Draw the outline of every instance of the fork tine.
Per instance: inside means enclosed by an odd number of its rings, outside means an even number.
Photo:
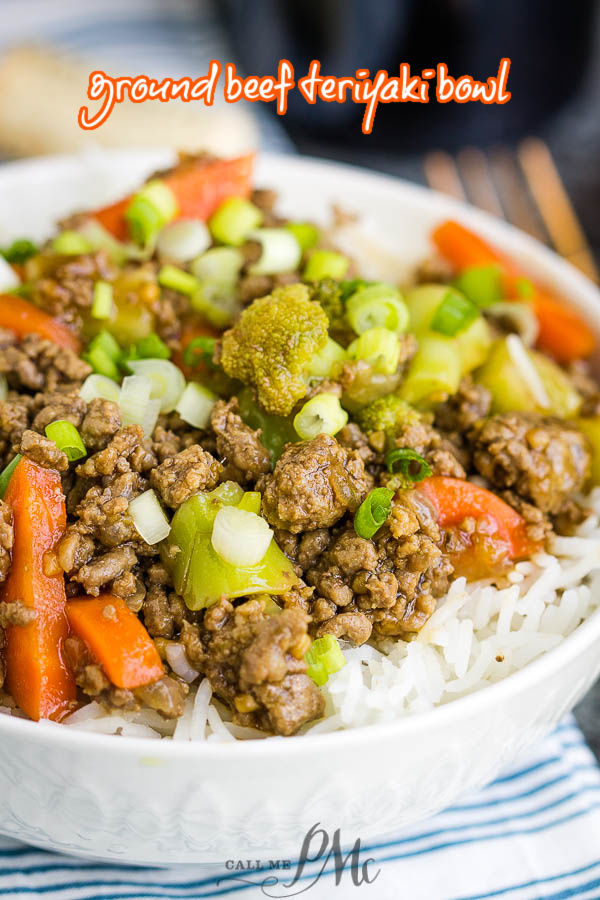
[[[466,147],[457,154],[458,168],[470,202],[498,217],[503,218],[504,214],[495,185],[492,179],[485,154],[481,149],[474,147]]]
[[[570,261],[594,281],[599,281],[599,274],[590,248],[580,223],[563,184],[548,147],[541,139],[531,138],[522,142],[518,151],[519,161],[532,194],[556,251]]]
[[[467,200],[454,159],[448,153],[441,151],[434,151],[426,155],[423,165],[425,176],[429,184],[432,188],[462,201]]]
[[[543,243],[548,243],[548,237],[542,226],[533,201],[530,196],[512,151],[505,147],[499,146],[492,149],[489,154],[489,158],[492,172],[506,217],[512,224],[526,232]]]

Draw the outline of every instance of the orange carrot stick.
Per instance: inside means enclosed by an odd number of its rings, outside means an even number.
[[[32,719],[59,718],[68,711],[77,693],[73,676],[62,661],[61,642],[69,634],[65,611],[66,596],[63,574],[48,574],[44,567],[44,555],[53,548],[64,531],[66,522],[65,502],[59,474],[23,458],[16,467],[8,484],[4,499],[13,508],[14,540],[11,569],[0,595],[7,603],[19,601],[35,613],[35,618],[27,624],[10,626],[6,632],[5,662],[6,666],[6,686],[20,708]]]
[[[78,354],[81,350],[81,344],[79,340],[67,326],[23,298],[12,294],[0,294],[0,327],[13,331],[20,339],[27,334],[34,333],[63,347],[72,350]]]
[[[121,598],[108,594],[97,597],[80,597],[68,601],[66,607],[67,615],[72,631],[84,641],[93,656],[102,667],[109,680],[119,688],[134,689],[158,680],[163,676],[164,670],[155,645],[141,622]]]
[[[566,363],[590,355],[596,343],[594,334],[585,321],[566,302],[547,293],[539,284],[534,283],[534,293],[531,299],[539,326],[538,347],[552,355],[560,362]],[[504,272],[504,288],[509,299],[520,299],[518,283],[525,275],[509,260],[479,237],[455,221],[450,220],[443,223],[433,231],[432,238],[441,254],[459,271],[471,266],[498,265]]]
[[[173,192],[178,202],[178,218],[195,218],[205,221],[225,199],[231,196],[247,197],[250,192],[254,153],[233,159],[208,161],[197,158],[182,162],[170,172],[161,177],[164,182]],[[128,197],[95,213],[95,218],[119,240],[127,240],[128,226],[124,215],[132,197]]]
[[[459,525],[467,517],[478,519],[484,516],[492,518],[496,523],[498,534],[511,549],[510,555],[513,560],[531,555],[538,545],[531,541],[527,534],[525,521],[516,511],[492,492],[466,480],[442,476],[433,476],[424,480],[418,488],[427,498],[437,512],[439,524],[443,527]]]

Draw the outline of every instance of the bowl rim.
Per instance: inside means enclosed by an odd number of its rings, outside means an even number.
[[[600,639],[600,607],[557,645],[516,672],[485,688],[428,710],[408,714],[392,722],[370,724],[324,733],[231,742],[203,741],[190,742],[131,737],[119,740],[113,735],[85,731],[45,720],[36,723],[27,719],[0,714],[0,736],[40,740],[57,748],[71,749],[96,747],[104,753],[109,747],[116,753],[167,761],[195,757],[209,759],[242,754],[257,757],[278,755],[283,747],[289,756],[318,754],[352,740],[358,747],[372,741],[395,739],[436,728],[455,717],[457,723],[494,703],[501,703],[543,682],[548,676],[562,668]],[[333,180],[359,179],[365,186],[404,196],[441,218],[454,217],[472,227],[517,258],[521,258],[551,283],[557,281],[600,332],[600,291],[587,277],[529,235],[483,211],[425,187],[395,176],[348,164],[314,157],[264,153],[259,155],[259,176],[268,179],[270,172],[312,175],[322,173]],[[80,166],[86,159],[80,154],[63,154],[5,163],[0,168],[0,187],[14,175],[22,175],[36,170],[51,177],[52,171],[67,166]],[[106,157],[118,163],[152,163],[173,153],[168,148],[103,151]],[[351,193],[344,200],[352,205]]]

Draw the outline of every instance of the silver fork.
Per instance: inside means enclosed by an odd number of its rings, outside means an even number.
[[[506,147],[495,147],[487,154],[477,147],[465,147],[454,158],[444,151],[433,151],[424,158],[424,172],[430,186],[461,200],[465,200],[497,216],[505,219],[551,247],[597,283],[600,279],[600,275],[586,237],[547,145],[539,138],[528,138],[522,142],[514,153]]]

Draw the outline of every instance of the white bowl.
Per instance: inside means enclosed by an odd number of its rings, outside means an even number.
[[[188,744],[96,735],[49,723],[37,724],[0,715],[0,832],[43,847],[79,855],[131,863],[164,864],[222,861],[228,858],[280,857],[298,853],[304,833],[318,821],[331,832],[340,827],[344,840],[369,839],[428,816],[451,804],[460,795],[489,781],[522,750],[543,735],[581,698],[600,670],[600,610],[556,648],[508,679],[443,707],[389,724],[318,736],[231,743]],[[481,233],[567,296],[600,328],[600,294],[580,273],[530,238],[480,212],[414,185],[354,168],[314,160],[269,156],[260,159],[258,183],[280,190],[282,209],[296,217],[326,218],[332,201],[365,215],[367,230],[375,223],[386,243],[401,259],[413,263],[428,252],[427,235],[438,221],[452,215]],[[47,234],[53,219],[77,208],[112,198],[165,161],[165,153],[125,153],[97,157],[59,158],[7,165],[0,170],[0,244],[12,236]]]

